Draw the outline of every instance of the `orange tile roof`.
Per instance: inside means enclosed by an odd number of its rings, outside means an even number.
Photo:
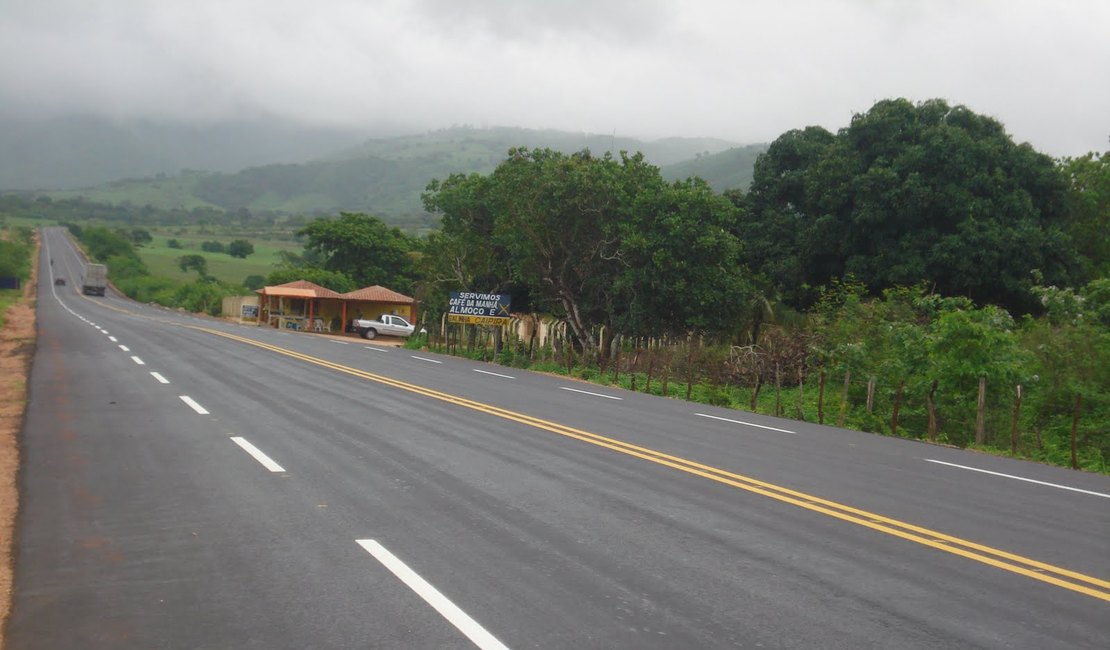
[[[340,294],[335,291],[305,280],[298,280],[274,286],[282,288],[305,289],[313,290],[315,298],[339,298]]]
[[[386,288],[379,285],[374,285],[339,295],[341,299],[368,301],[373,302],[400,303],[409,304],[414,303],[414,299]]]
[[[279,285],[277,286],[268,286],[258,291],[264,295],[271,296],[305,298],[311,298],[315,297],[315,292],[310,289],[290,287]]]

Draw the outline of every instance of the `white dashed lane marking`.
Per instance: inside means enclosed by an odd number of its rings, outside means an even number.
[[[599,393],[566,387],[560,387],[560,389],[573,392],[604,398],[614,400],[621,400],[624,398]]]
[[[272,472],[285,472],[284,468],[275,462],[268,456],[244,438],[233,436],[230,439],[249,454],[267,469]]]
[[[515,377],[507,375],[494,372],[477,369],[473,369],[473,371],[479,373],[499,377],[509,379],[515,379]]]
[[[374,539],[360,539],[355,541],[453,625],[481,650],[507,650],[509,649],[472,618],[434,587]]]
[[[796,435],[796,432],[789,430],[737,420],[700,413],[694,413],[694,415],[701,417],[717,420],[753,427],[781,432]]]
[[[1032,479],[966,466],[956,464],[933,459],[922,459],[928,462],[947,466],[986,474],[1056,488],[1101,497],[1106,498],[1110,498],[1110,494],[1101,493]]]
[[[189,406],[196,412],[202,415],[206,415],[210,413],[207,410],[190,397],[185,395],[182,395],[178,397]]]

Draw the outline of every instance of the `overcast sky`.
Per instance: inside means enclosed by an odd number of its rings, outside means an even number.
[[[788,129],[818,124],[835,131],[879,99],[902,96],[916,101],[939,97],[1000,119],[1014,137],[1056,157],[1110,148],[1110,0],[189,0],[0,0],[0,111],[40,114],[71,113],[193,121],[268,115],[315,123],[354,126],[389,123],[417,132],[459,124],[540,127],[638,137],[715,136],[743,143],[770,141]]]

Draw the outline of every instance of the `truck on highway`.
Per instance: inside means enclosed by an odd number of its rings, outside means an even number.
[[[352,320],[352,326],[363,338],[373,339],[379,335],[385,335],[401,337],[408,337],[413,334],[414,326],[400,316],[387,314],[380,316],[378,320],[356,319]]]
[[[104,264],[89,263],[85,265],[84,274],[82,282],[82,290],[85,295],[93,295],[104,296],[107,285],[107,270]]]

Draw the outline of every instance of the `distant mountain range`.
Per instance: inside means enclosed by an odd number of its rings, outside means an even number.
[[[54,199],[81,196],[101,203],[191,208],[200,206],[298,214],[334,213],[341,210],[370,212],[392,221],[406,221],[423,213],[420,195],[430,180],[456,173],[490,173],[512,147],[549,148],[568,153],[588,149],[598,155],[608,151],[639,151],[670,180],[700,175],[719,191],[736,187],[747,189],[756,157],[766,145],[740,145],[714,138],[671,138],[649,141],[606,135],[500,127],[490,128],[456,127],[419,134],[366,139],[347,130],[299,130],[284,124],[223,125],[216,127],[160,127],[148,124],[124,126],[93,120],[42,123],[13,135],[0,127],[0,190],[43,190]]]
[[[53,190],[91,187],[126,178],[152,177],[159,174],[174,175],[186,169],[197,169],[227,173],[262,164],[300,162],[328,154],[368,137],[367,131],[333,128],[307,127],[282,121],[262,119],[206,124],[165,123],[133,120],[120,121],[96,117],[14,117],[0,113],[0,190]]]

